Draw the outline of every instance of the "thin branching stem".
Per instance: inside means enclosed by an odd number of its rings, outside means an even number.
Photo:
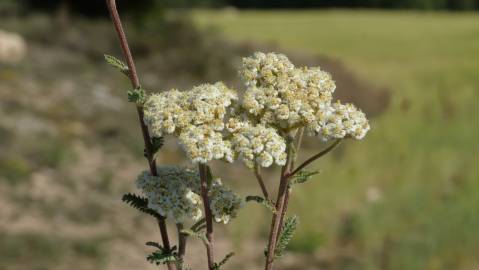
[[[303,169],[311,163],[316,160],[325,155],[331,151],[340,144],[341,140],[342,139],[339,139],[335,141],[335,142],[325,149],[317,154],[314,155],[305,161],[290,173],[287,176],[287,178],[290,178]]]
[[[118,13],[115,0],[106,0],[113,24],[117,33],[122,51],[127,63],[129,70],[128,74],[132,85],[135,89],[140,88],[140,83],[136,68],[128,43],[125,33],[123,29],[120,17]],[[149,134],[148,129],[143,120],[143,107],[137,106],[137,111],[145,147],[145,153],[149,166],[151,175],[156,176],[158,175],[153,150],[152,142]],[[166,224],[165,218],[161,216],[157,219],[159,227],[164,249],[171,250]],[[169,270],[175,270],[176,266],[170,261],[167,265]]]
[[[292,141],[288,139],[286,152],[288,152],[286,164],[282,167],[281,171],[280,182],[278,193],[275,206],[275,210],[276,210],[273,214],[268,242],[267,249],[267,254],[265,266],[265,270],[273,270],[273,263],[275,256],[275,252],[276,244],[278,237],[279,229],[282,224],[280,223],[281,215],[283,208],[288,187],[288,174],[291,155]]]
[[[296,143],[294,147],[292,156],[291,161],[289,165],[289,169],[294,168],[296,160],[297,160],[299,151],[300,151],[304,133],[304,128],[300,128],[296,142]],[[278,241],[281,234],[285,216],[287,212],[289,201],[291,194],[291,188],[289,184],[288,185],[284,200],[283,207],[280,218],[280,225],[276,241]]]
[[[209,187],[207,177],[207,165],[199,163],[200,182],[201,194],[203,201],[205,214],[206,224],[206,237],[208,241],[206,245],[208,268],[210,270],[214,269],[213,238],[213,218],[210,206],[208,194]]]
[[[256,163],[255,162],[254,169],[254,173],[260,186],[264,197],[267,201],[271,201],[269,194],[265,185],[264,182],[263,178],[261,174],[260,169]]]

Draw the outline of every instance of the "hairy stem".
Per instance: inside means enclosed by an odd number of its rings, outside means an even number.
[[[265,185],[264,182],[263,178],[260,172],[260,169],[256,163],[255,162],[254,169],[254,173],[257,179],[262,191],[264,197],[267,201],[271,201],[270,197],[269,199],[269,194]]]
[[[209,270],[213,270],[214,265],[213,244],[213,218],[209,202],[208,191],[209,189],[207,177],[207,165],[199,163],[200,180],[201,194],[203,201],[205,214],[206,224],[206,237],[208,241],[206,245],[208,268]]]
[[[129,75],[131,83],[134,88],[140,88],[140,83],[134,62],[125,33],[123,29],[120,17],[118,13],[115,0],[106,0],[106,1],[111,18],[118,36],[121,48],[129,69]],[[156,176],[158,175],[156,166],[156,162],[153,156],[154,154],[151,139],[147,127],[144,122],[143,108],[136,106],[145,147],[145,155],[148,161],[151,175]],[[164,248],[170,251],[171,247],[169,241],[165,218],[161,217],[157,219]],[[175,270],[176,268],[172,262],[168,262],[167,266],[169,270]]]
[[[273,263],[275,256],[275,249],[279,231],[282,224],[280,223],[281,219],[281,214],[283,210],[285,199],[287,193],[288,185],[288,174],[291,155],[291,140],[288,140],[286,150],[288,154],[286,164],[282,167],[280,181],[277,198],[275,206],[275,210],[276,210],[273,214],[270,230],[269,238],[267,248],[267,256],[265,266],[265,270],[273,270]]]

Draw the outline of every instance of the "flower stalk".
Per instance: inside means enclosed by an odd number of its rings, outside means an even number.
[[[137,74],[136,67],[129,46],[125,32],[124,32],[120,17],[118,13],[115,0],[106,0],[107,6],[113,23],[118,36],[120,45],[128,67],[128,74],[132,85],[134,89],[138,89],[141,87],[139,78]],[[147,159],[151,175],[156,176],[158,175],[156,164],[156,160],[154,159],[154,155],[152,143],[147,127],[144,122],[144,115],[143,108],[137,105],[136,107],[145,147],[145,155]],[[164,217],[160,216],[157,220],[162,240],[163,246],[165,250],[171,250],[165,219]],[[176,270],[175,264],[171,262],[166,262],[168,270]]]
[[[208,178],[208,170],[207,165],[200,163],[199,162],[200,183],[201,195],[203,200],[205,216],[206,224],[206,237],[208,241],[205,246],[206,246],[207,257],[208,267],[209,270],[213,270],[215,262],[214,263],[213,244],[213,217],[210,206],[209,197],[208,195],[210,186]]]

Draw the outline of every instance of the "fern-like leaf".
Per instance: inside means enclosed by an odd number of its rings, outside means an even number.
[[[288,217],[284,222],[282,230],[275,249],[275,257],[282,257],[287,247],[293,236],[299,222],[299,220],[297,216],[291,216],[293,217]]]
[[[300,171],[295,175],[294,175],[290,182],[290,186],[296,184],[301,184],[306,182],[312,178],[315,175],[319,173],[319,171]]]
[[[226,264],[231,257],[235,255],[233,252],[228,253],[219,263],[214,263],[213,268],[211,269],[216,270],[220,270],[221,267]]]
[[[209,245],[209,242],[205,234],[198,232],[193,231],[189,229],[184,229],[180,231],[182,232],[181,233],[185,234],[189,236],[195,237],[201,240],[202,240],[205,245]]]
[[[106,54],[104,54],[105,61],[111,66],[118,69],[124,74],[127,76],[129,76],[129,69],[127,65],[123,62],[117,58],[113,56]]]
[[[274,213],[276,211],[275,207],[271,202],[264,198],[263,197],[250,195],[251,196],[246,196],[245,201],[247,202],[251,202],[253,201],[258,203],[264,206],[268,209]]]
[[[146,93],[144,89],[140,88],[138,88],[131,90],[127,91],[128,101],[131,102],[135,103],[139,105],[143,105],[146,100]]]
[[[131,193],[123,194],[122,201],[126,203],[132,207],[140,211],[148,214],[151,215],[156,218],[160,218],[160,215],[155,211],[149,208],[148,207],[148,199]]]
[[[164,138],[162,137],[153,137],[152,140],[152,145],[153,149],[152,150],[155,155],[158,151],[164,144]]]
[[[176,256],[174,252],[166,252],[163,250],[157,250],[153,252],[146,257],[147,261],[148,261],[157,265],[169,263],[167,262],[176,262],[177,260]]]

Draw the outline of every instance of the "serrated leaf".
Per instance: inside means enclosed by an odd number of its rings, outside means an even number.
[[[129,76],[129,69],[127,65],[123,62],[117,58],[113,56],[106,54],[104,54],[105,61],[111,66],[118,69],[124,74],[127,76]]]
[[[235,255],[233,252],[228,253],[219,263],[214,263],[214,264],[212,269],[215,270],[220,270],[221,267],[227,263],[227,262],[231,257]]]
[[[299,172],[295,174],[292,178],[290,182],[290,186],[296,184],[300,184],[304,183],[308,181],[315,175],[319,173],[319,171],[299,171]]]
[[[213,177],[211,169],[207,164],[206,167],[206,173],[207,183],[208,187],[211,187],[213,179]]]
[[[143,105],[146,99],[146,94],[145,90],[141,88],[136,88],[138,89],[135,89],[127,91],[128,100],[129,102],[133,102],[139,105]]]
[[[146,257],[147,261],[148,261],[157,265],[169,263],[167,262],[175,262],[177,261],[176,254],[173,252],[167,252],[160,250],[158,250],[153,252]]]
[[[163,248],[159,243],[155,242],[154,242],[148,241],[150,242],[146,242],[145,245],[158,248],[158,249],[163,250]]]
[[[245,201],[247,202],[251,202],[253,201],[258,203],[261,204],[274,213],[275,212],[276,212],[275,206],[268,200],[260,196],[256,196],[250,195],[251,196],[246,196]]]
[[[281,232],[280,236],[276,245],[275,252],[275,257],[282,257],[287,247],[293,236],[299,222],[299,220],[297,216],[291,216],[293,217],[288,217],[284,222]]]
[[[162,137],[153,137],[152,140],[152,149],[154,154],[156,154],[158,151],[164,144],[164,138]]]
[[[195,237],[201,240],[202,240],[205,245],[209,245],[209,242],[205,234],[193,231],[189,229],[185,229],[181,230],[181,233],[185,234],[189,236]]]
[[[148,199],[131,193],[123,194],[122,201],[126,203],[132,207],[140,211],[148,214],[151,215],[156,218],[160,218],[160,215],[155,211],[149,208],[148,207]]]
[[[190,229],[194,232],[196,232],[196,233],[200,231],[204,228],[205,225],[206,227],[206,220],[207,219],[203,218],[201,219],[194,224],[192,225]]]

